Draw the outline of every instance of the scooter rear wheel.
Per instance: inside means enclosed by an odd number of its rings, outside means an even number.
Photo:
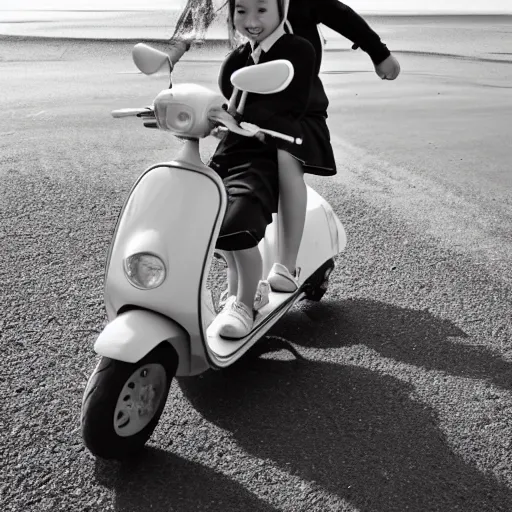
[[[327,290],[330,276],[331,273],[335,267],[335,263],[333,258],[328,260],[312,274],[306,282],[304,287],[305,293],[305,299],[313,301],[320,301]]]
[[[83,440],[86,447],[96,456],[108,459],[121,459],[131,456],[142,449],[156,427],[166,402],[170,386],[177,369],[178,360],[175,350],[167,343],[162,343],[137,363],[127,363],[103,357],[90,377],[84,393],[81,418]]]

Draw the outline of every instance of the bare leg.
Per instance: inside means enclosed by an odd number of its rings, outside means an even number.
[[[235,259],[238,273],[238,280],[237,301],[244,303],[250,311],[252,311],[256,292],[259,281],[262,277],[262,259],[258,247],[232,252]]]
[[[227,272],[228,292],[228,296],[236,295],[238,290],[238,273],[236,261],[233,252],[229,251],[220,251],[225,260],[227,264]]]
[[[305,221],[307,202],[307,189],[304,180],[304,172],[301,164],[290,154],[282,150],[278,150],[279,186],[279,207],[278,216],[279,220],[278,245],[278,263],[282,264],[291,272],[295,271],[297,257],[303,233]]]

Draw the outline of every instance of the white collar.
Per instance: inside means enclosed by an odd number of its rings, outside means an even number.
[[[268,52],[271,48],[282,36],[286,34],[284,27],[284,23],[281,23],[273,32],[262,41],[259,44],[257,48],[260,48],[263,52]],[[251,40],[250,42],[252,50],[252,55],[254,55],[254,47],[255,43]]]

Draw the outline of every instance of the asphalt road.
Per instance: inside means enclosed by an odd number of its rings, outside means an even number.
[[[124,464],[95,460],[82,446],[78,421],[83,389],[97,359],[91,347],[105,323],[102,292],[103,265],[116,217],[134,180],[147,165],[170,159],[178,144],[163,133],[142,128],[136,120],[111,120],[109,113],[114,108],[147,105],[165,83],[130,73],[129,44],[0,41],[0,196],[1,390],[0,511],[249,511],[492,512],[512,510],[512,339],[510,142],[504,145],[511,112],[506,100],[509,68],[500,67],[485,87],[472,62],[432,61],[401,57],[409,71],[391,89],[366,73],[361,60],[351,62],[353,73],[324,75],[332,103],[331,127],[340,173],[331,180],[311,179],[310,183],[329,200],[348,229],[349,247],[340,259],[324,301],[295,309],[273,330],[268,342],[277,349],[287,339],[306,359],[298,360],[285,350],[245,360],[231,369],[174,382],[165,412],[143,458]],[[184,62],[177,78],[214,85],[216,63]]]

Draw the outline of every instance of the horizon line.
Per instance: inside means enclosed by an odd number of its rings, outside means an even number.
[[[449,16],[460,15],[472,15],[476,16],[497,15],[512,15],[512,10],[504,12],[505,11],[443,11],[436,10],[428,11],[414,11],[402,10],[386,11],[364,10],[359,10],[360,13],[365,15],[394,16],[403,16],[412,15],[416,16],[443,15]],[[121,9],[33,9],[4,9],[0,8],[0,12],[77,12],[106,13],[129,12],[156,12],[179,11],[182,9],[174,8],[169,8],[151,9],[143,8]]]

